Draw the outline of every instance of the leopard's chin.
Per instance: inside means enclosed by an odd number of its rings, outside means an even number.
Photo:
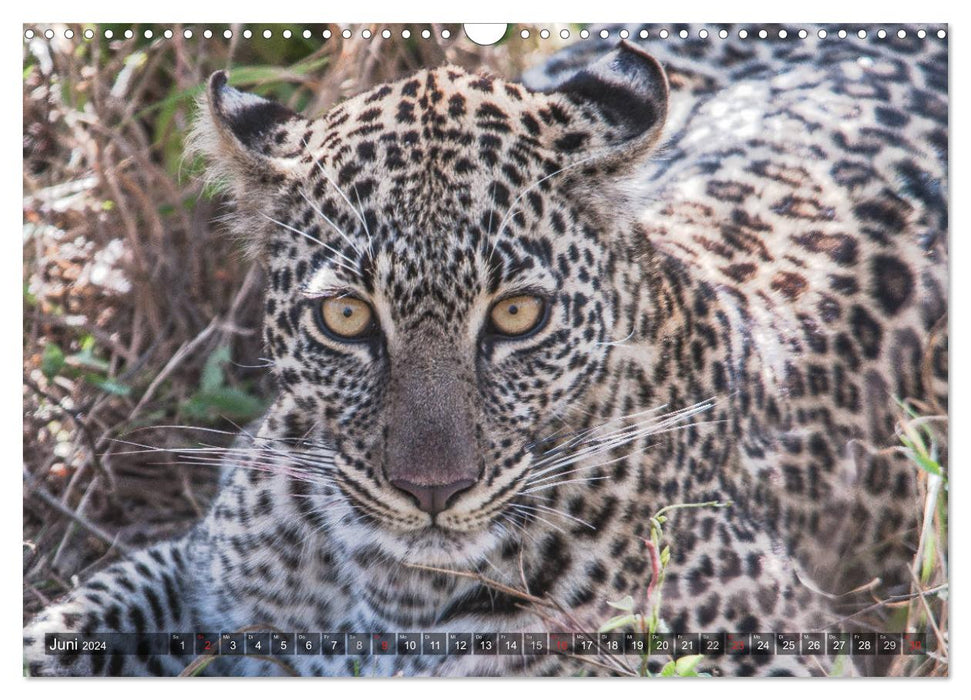
[[[435,524],[427,527],[407,532],[388,532],[376,533],[375,540],[378,545],[397,560],[405,564],[455,569],[475,566],[482,563],[500,544],[499,536],[489,530],[482,530],[471,532],[460,532],[443,528]]]

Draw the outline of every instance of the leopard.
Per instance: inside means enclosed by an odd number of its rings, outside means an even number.
[[[887,592],[909,586],[921,505],[917,468],[892,447],[903,399],[947,413],[947,40],[936,33],[828,25],[827,32],[775,25],[617,26],[570,44],[515,80],[444,64],[371,88],[314,119],[230,85],[223,70],[209,80],[190,142],[233,205],[226,225],[266,271],[263,334],[277,393],[261,424],[225,453],[220,489],[207,515],[185,537],[156,544],[102,569],[39,614],[24,630],[25,666],[31,675],[179,675],[193,658],[174,654],[45,654],[45,633],[319,631],[338,633],[594,632],[627,596],[642,613],[656,599],[663,633],[771,633],[853,629],[840,595],[876,578]],[[642,661],[622,654],[317,655],[217,656],[195,670],[202,675],[509,676],[626,675]],[[705,656],[698,668],[714,676],[827,675],[831,659],[801,654]]]

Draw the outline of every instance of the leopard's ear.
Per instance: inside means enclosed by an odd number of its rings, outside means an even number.
[[[235,201],[234,232],[248,241],[250,254],[258,254],[264,237],[259,214],[268,210],[273,198],[291,177],[299,177],[306,168],[305,147],[302,141],[310,123],[285,106],[252,94],[242,92],[229,86],[227,72],[219,71],[211,76],[188,142],[188,151],[202,154],[206,161],[207,179],[219,188],[227,191]]]
[[[556,95],[561,96],[578,112],[555,142],[554,147],[579,158],[604,159],[617,164],[631,162],[655,146],[661,134],[667,114],[669,89],[666,74],[658,61],[633,43],[621,41],[618,47],[578,72],[554,89]]]

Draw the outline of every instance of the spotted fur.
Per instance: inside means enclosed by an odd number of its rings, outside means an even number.
[[[254,441],[232,454],[220,494],[206,519],[184,540],[162,544],[104,570],[40,616],[25,633],[31,671],[54,674],[169,674],[178,671],[178,658],[55,659],[38,650],[44,630],[231,630],[262,626],[298,631],[538,631],[570,628],[473,579],[412,566],[474,572],[563,605],[591,630],[611,614],[605,602],[641,592],[650,577],[649,518],[667,504],[731,501],[731,508],[675,510],[666,526],[673,554],[664,589],[663,617],[671,631],[810,631],[831,625],[840,615],[818,591],[841,592],[879,575],[888,587],[905,579],[916,538],[915,472],[905,460],[877,452],[893,443],[896,396],[946,410],[947,44],[937,38],[820,40],[814,36],[763,40],[677,39],[665,41],[578,43],[514,83],[445,66],[371,89],[312,121],[213,78],[194,140],[236,202],[232,227],[267,268],[265,339],[280,392]],[[568,674],[599,669],[562,657],[394,657],[364,659],[362,675]],[[474,459],[475,484],[433,517],[387,479],[388,443],[406,444],[416,465],[435,473]],[[349,292],[373,305],[381,333],[363,342],[339,343],[322,331],[315,313],[322,297]],[[538,331],[520,340],[490,335],[485,321],[491,301],[524,290],[546,299],[548,316]],[[729,675],[818,673],[824,667],[800,656],[711,658],[705,667]],[[354,671],[349,658],[291,657],[296,672],[345,675]],[[219,658],[206,669],[213,674],[276,673],[279,667],[252,658]]]

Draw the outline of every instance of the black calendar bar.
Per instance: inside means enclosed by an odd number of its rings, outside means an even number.
[[[466,655],[619,655],[677,657],[696,654],[708,656],[735,655],[804,655],[839,656],[921,655],[933,649],[935,640],[931,635],[912,633],[664,633],[652,634],[628,632],[599,633],[493,632],[376,632],[337,633],[333,632],[178,632],[174,633],[97,633],[93,634],[49,633],[45,635],[45,651],[51,655],[174,655],[192,657],[204,655],[249,655],[272,656],[315,655],[348,656],[413,655],[455,656]]]

